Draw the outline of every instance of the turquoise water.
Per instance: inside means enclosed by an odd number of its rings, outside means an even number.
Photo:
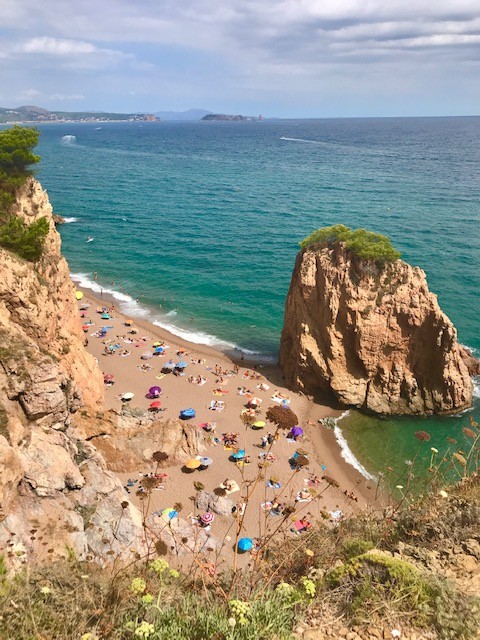
[[[438,295],[441,306],[457,326],[461,342],[480,352],[479,316],[480,254],[480,118],[425,118],[421,119],[358,119],[279,121],[256,123],[159,123],[63,124],[42,126],[40,179],[48,191],[56,212],[76,222],[62,226],[63,249],[72,269],[84,284],[92,283],[94,270],[98,275],[96,285],[116,291],[129,314],[148,314],[155,321],[195,341],[234,346],[275,359],[283,320],[284,302],[299,241],[317,227],[340,222],[353,227],[362,226],[389,235],[407,261],[426,270],[430,287]],[[459,431],[469,417],[377,421],[352,413],[339,424],[357,458],[372,472],[411,456],[416,444],[412,433],[421,427],[433,433],[431,444],[441,449],[446,436]]]

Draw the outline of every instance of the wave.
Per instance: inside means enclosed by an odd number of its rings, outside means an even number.
[[[128,316],[141,318],[149,321],[154,325],[164,329],[177,336],[191,343],[211,346],[226,352],[233,352],[237,357],[243,354],[254,358],[260,362],[271,363],[277,359],[265,356],[258,352],[247,349],[235,344],[221,339],[213,335],[200,331],[186,330],[170,322],[166,319],[174,317],[178,314],[174,309],[163,316],[158,315],[129,295],[103,286],[89,278],[89,274],[81,273],[73,273],[70,278],[81,288],[88,289],[97,294],[106,293],[119,302],[119,308],[121,312]]]
[[[64,135],[66,136],[62,136],[61,141],[62,144],[67,145],[75,145],[76,143],[76,136],[74,135]]]
[[[350,413],[347,409],[340,417],[335,419],[334,434],[341,450],[341,455],[345,461],[357,470],[364,477],[369,480],[374,480],[377,478],[368,472],[355,456],[349,446],[338,423]]]
[[[478,376],[473,378],[473,397],[477,399],[480,399],[480,376]]]
[[[70,223],[74,223],[78,221],[78,218],[74,217],[63,217],[63,222],[66,224]]]

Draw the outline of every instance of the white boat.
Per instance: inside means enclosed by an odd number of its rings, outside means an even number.
[[[93,241],[94,239],[94,237],[88,237],[86,241],[88,243]]]

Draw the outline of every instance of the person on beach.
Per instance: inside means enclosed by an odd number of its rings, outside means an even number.
[[[261,439],[261,448],[265,449],[268,443],[268,438],[265,434]]]

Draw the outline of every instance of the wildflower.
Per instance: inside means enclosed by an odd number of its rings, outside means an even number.
[[[233,617],[231,617],[228,619],[228,623],[230,627],[234,628],[236,625],[236,619]]]
[[[81,577],[81,579],[86,580],[88,580],[90,576],[87,574],[83,574],[79,577]]]
[[[153,603],[154,599],[152,595],[150,594],[146,594],[142,596],[142,604],[147,605],[149,605]]]
[[[161,558],[156,559],[150,563],[150,568],[154,571],[159,575],[161,574],[168,569],[169,569],[169,565],[167,561]]]
[[[286,595],[284,596],[290,595],[294,591],[294,587],[290,584],[288,583],[282,582],[277,585],[276,590],[280,595]]]
[[[314,556],[314,552],[310,549],[306,548],[308,549],[305,549],[305,553],[307,556],[312,557]]]
[[[453,453],[452,456],[454,458],[463,466],[465,467],[467,463],[467,462],[464,456],[459,453]]]
[[[434,448],[436,447],[431,447],[431,450],[433,454],[438,454],[438,449]]]
[[[400,630],[396,629],[392,629],[391,632],[392,637],[395,638],[399,638],[401,637],[401,633]]]
[[[41,587],[40,591],[42,595],[48,595],[52,592],[50,588],[48,586],[45,586]]]
[[[400,490],[402,490],[404,488],[403,485],[396,485],[396,488]]]
[[[242,626],[247,623],[247,617],[250,612],[250,603],[244,601],[238,600],[229,600],[229,606],[233,613],[235,617],[234,619]]]
[[[476,436],[475,432],[471,429],[467,427],[466,427],[462,429],[465,436],[472,438],[476,438]]]
[[[312,599],[315,595],[316,591],[316,587],[314,582],[308,578],[304,577],[303,575],[301,582],[304,589],[307,595]]]
[[[175,569],[171,569],[169,573],[170,576],[175,579],[180,577],[180,573],[176,570]]]
[[[98,640],[98,636],[94,636],[91,632],[87,632],[81,636],[80,640]]]
[[[145,591],[146,587],[146,581],[141,578],[134,578],[131,583],[130,586],[130,591],[136,595],[140,595],[141,594]]]
[[[419,431],[418,431],[414,434],[416,438],[420,441],[429,441],[431,438],[430,434],[425,431],[421,430]]]
[[[414,465],[413,464],[412,460],[407,459],[404,461],[405,465],[410,466]]]
[[[441,491],[440,489],[439,494],[442,498],[446,498],[448,497],[448,493],[446,491],[442,490]]]
[[[457,444],[457,440],[453,439],[455,438],[447,437],[447,441],[453,444]]]
[[[155,629],[153,625],[143,620],[135,630],[134,634],[137,638],[148,639],[152,633],[154,633]]]

